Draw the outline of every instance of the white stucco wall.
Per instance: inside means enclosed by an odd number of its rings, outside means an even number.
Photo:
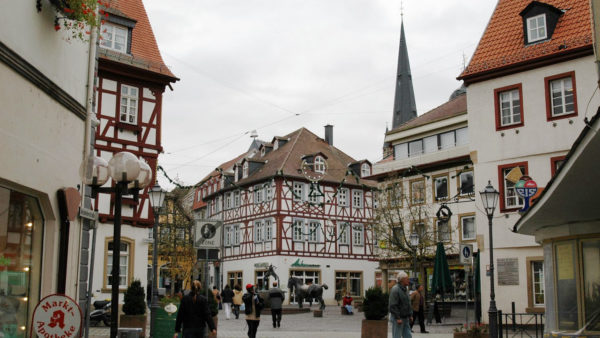
[[[566,154],[584,126],[583,117],[593,115],[600,102],[600,96],[593,94],[598,85],[593,55],[469,85],[467,91],[470,148],[475,168],[475,191],[482,191],[490,179],[493,186],[499,191],[498,166],[511,163],[528,162],[528,173],[537,183],[539,187],[544,187],[551,178],[551,157],[562,156]],[[516,312],[524,313],[527,306],[527,283],[525,257],[532,256],[543,256],[542,248],[535,242],[534,237],[512,233],[512,228],[520,216],[516,211],[504,213],[500,211],[499,202],[493,220],[494,258],[509,257],[519,257],[519,279],[520,283],[518,287],[496,286],[496,298],[499,309],[505,312],[510,311],[510,301],[516,301]],[[575,71],[578,116],[551,121],[547,121],[544,82],[544,77]],[[524,126],[500,131],[495,130],[494,89],[501,88],[519,83],[522,85],[522,102]],[[478,211],[476,217],[478,232],[485,240],[484,249],[481,259],[482,277],[482,300],[484,316],[487,320],[487,308],[489,304],[489,277],[485,277],[485,268],[489,263],[489,253],[488,222],[483,210],[479,196],[477,196]]]

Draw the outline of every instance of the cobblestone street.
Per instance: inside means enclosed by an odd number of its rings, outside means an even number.
[[[312,312],[308,313],[284,315],[280,328],[272,328],[270,312],[268,308],[262,317],[258,330],[257,337],[262,338],[294,338],[298,337],[321,338],[357,338],[361,336],[361,324],[365,314],[360,312],[352,316],[341,316],[338,306],[328,306],[325,310],[322,318],[315,318]],[[224,311],[219,311],[218,336],[224,338],[247,337],[247,325],[242,314],[239,319],[226,320]],[[427,326],[428,334],[413,333],[413,337],[451,337],[454,328],[460,325],[461,317],[452,317],[445,320],[445,324],[437,325],[433,324]],[[90,338],[109,337],[109,327],[95,327],[90,329]],[[391,328],[388,324],[388,337],[392,337]],[[156,338],[171,338],[171,336]],[[414,328],[418,331],[418,325]],[[314,305],[312,309],[317,309]]]

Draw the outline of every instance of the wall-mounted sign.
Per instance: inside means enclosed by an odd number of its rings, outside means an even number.
[[[497,273],[498,285],[519,285],[518,258],[497,258]]]
[[[221,244],[221,237],[222,221],[204,220],[196,220],[194,228],[194,248],[199,249],[212,249],[219,248]]]
[[[442,205],[438,210],[436,213],[436,215],[439,221],[443,222],[447,222],[449,221],[451,216],[452,216],[452,213],[448,206],[444,205]]]
[[[53,294],[42,299],[37,305],[34,311],[32,319],[32,327],[31,336],[40,337],[81,337],[80,330],[82,326],[82,314],[81,310],[76,302],[68,296],[60,294]]]
[[[261,263],[255,263],[254,266],[256,268],[268,268],[270,264],[267,262],[263,262]]]
[[[291,266],[294,267],[320,267],[320,265],[318,264],[306,264],[298,258]]]
[[[518,195],[524,198],[524,205],[520,212],[526,212],[530,207],[530,199],[537,193],[538,189],[536,182],[532,180],[530,176],[522,176],[519,181],[515,184],[515,188]]]
[[[471,264],[471,260],[473,251],[473,245],[471,244],[460,244],[460,263],[463,264]]]

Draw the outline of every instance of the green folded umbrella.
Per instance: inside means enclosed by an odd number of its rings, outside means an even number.
[[[445,292],[451,291],[452,287],[452,282],[449,269],[448,262],[446,256],[444,247],[442,242],[438,242],[437,245],[436,254],[434,264],[434,270],[432,280],[432,291],[434,295],[440,293],[442,294],[442,298]]]

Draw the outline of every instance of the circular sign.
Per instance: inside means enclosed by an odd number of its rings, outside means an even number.
[[[327,168],[327,163],[323,158],[320,163],[321,169],[319,170],[315,170],[315,163],[309,163],[306,159],[302,159],[301,168],[302,173],[309,181],[313,182],[317,182],[321,180],[325,175]]]
[[[436,215],[439,221],[445,222],[449,221],[452,214],[451,210],[446,205],[442,205],[437,212]]]
[[[537,186],[536,182],[530,179],[531,180],[521,180],[516,183],[515,186],[516,191],[518,195],[525,198],[529,198],[535,195],[538,189]]]
[[[32,319],[32,335],[43,337],[71,337],[80,336],[80,330],[82,326],[82,314],[81,310],[76,302],[68,296],[60,294],[53,294],[42,299],[37,305],[34,311]]]
[[[209,223],[202,225],[201,232],[202,238],[206,239],[210,239],[214,237],[216,233],[216,228],[214,224]]]
[[[466,259],[470,258],[472,253],[471,251],[471,247],[469,246],[465,246],[464,248],[463,246],[462,253],[463,257]]]

